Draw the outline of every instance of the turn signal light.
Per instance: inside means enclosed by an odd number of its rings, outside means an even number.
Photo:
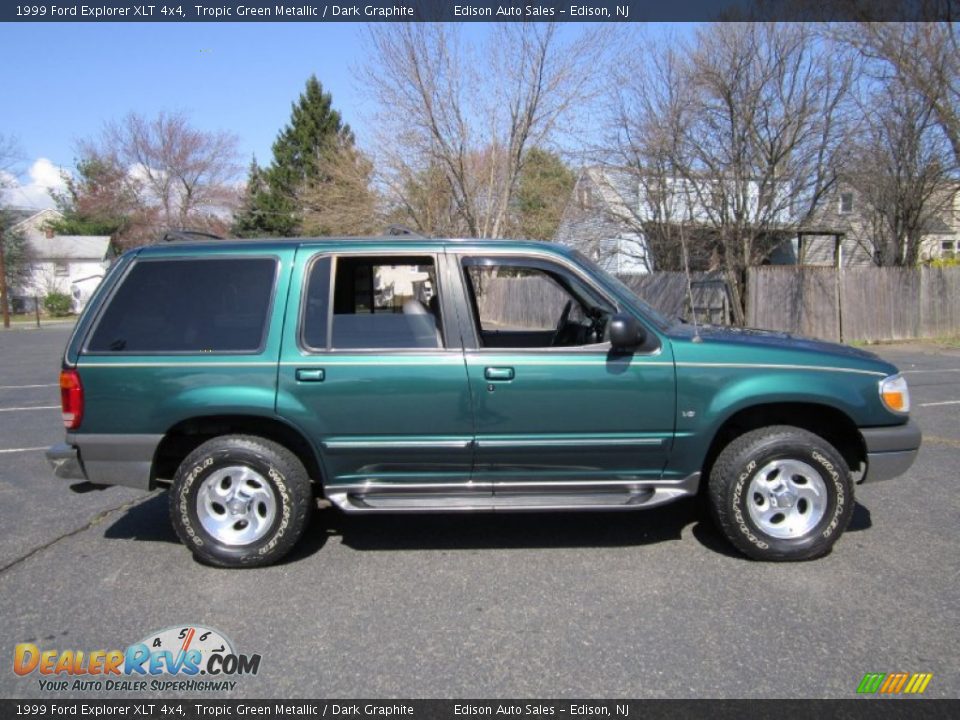
[[[880,382],[880,396],[885,406],[890,410],[897,413],[902,414],[908,413],[910,409],[910,399],[909,392],[906,381],[902,375],[898,374],[886,378]]]
[[[72,430],[79,427],[83,416],[83,390],[79,374],[75,369],[63,369],[60,374],[61,403],[63,423],[66,429]]]

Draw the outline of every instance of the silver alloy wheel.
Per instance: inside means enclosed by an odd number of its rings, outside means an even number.
[[[253,543],[261,539],[268,532],[276,517],[278,503],[274,490],[264,477],[250,467],[238,465],[217,469],[202,482],[196,500],[197,515],[203,528],[213,537],[226,545],[241,546]]]
[[[824,517],[828,502],[826,483],[820,473],[807,463],[791,459],[780,459],[769,462],[755,473],[748,486],[746,501],[750,518],[761,531],[774,538],[787,539],[802,537],[815,527]]]

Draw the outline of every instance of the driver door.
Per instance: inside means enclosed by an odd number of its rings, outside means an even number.
[[[672,442],[675,412],[674,370],[671,348],[655,339],[653,345],[628,355],[612,353],[605,336],[606,322],[620,308],[593,285],[573,263],[567,264],[553,257],[481,256],[460,253],[459,263],[466,296],[468,327],[464,328],[467,370],[475,417],[474,482],[493,482],[494,492],[561,490],[566,486],[583,484],[614,489],[632,481],[659,478]]]

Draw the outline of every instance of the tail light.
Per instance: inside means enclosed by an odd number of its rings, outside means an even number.
[[[79,374],[75,369],[63,369],[60,374],[61,401],[63,422],[66,429],[71,430],[79,428],[83,415],[83,390]]]

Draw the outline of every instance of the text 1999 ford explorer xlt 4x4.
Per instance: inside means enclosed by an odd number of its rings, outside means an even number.
[[[378,239],[171,242],[127,252],[114,264],[80,319],[66,349],[61,380],[66,442],[47,451],[58,477],[148,489],[169,484],[172,523],[183,542],[202,560],[224,566],[265,565],[285,555],[301,536],[319,496],[348,513],[493,511],[630,510],[651,507],[705,491],[721,531],[747,556],[766,560],[800,560],[824,555],[846,528],[854,507],[854,474],[865,482],[894,477],[909,469],[920,446],[920,432],[908,419],[908,387],[895,367],[866,351],[769,332],[693,327],[668,321],[585,257],[555,245],[527,242]]]

